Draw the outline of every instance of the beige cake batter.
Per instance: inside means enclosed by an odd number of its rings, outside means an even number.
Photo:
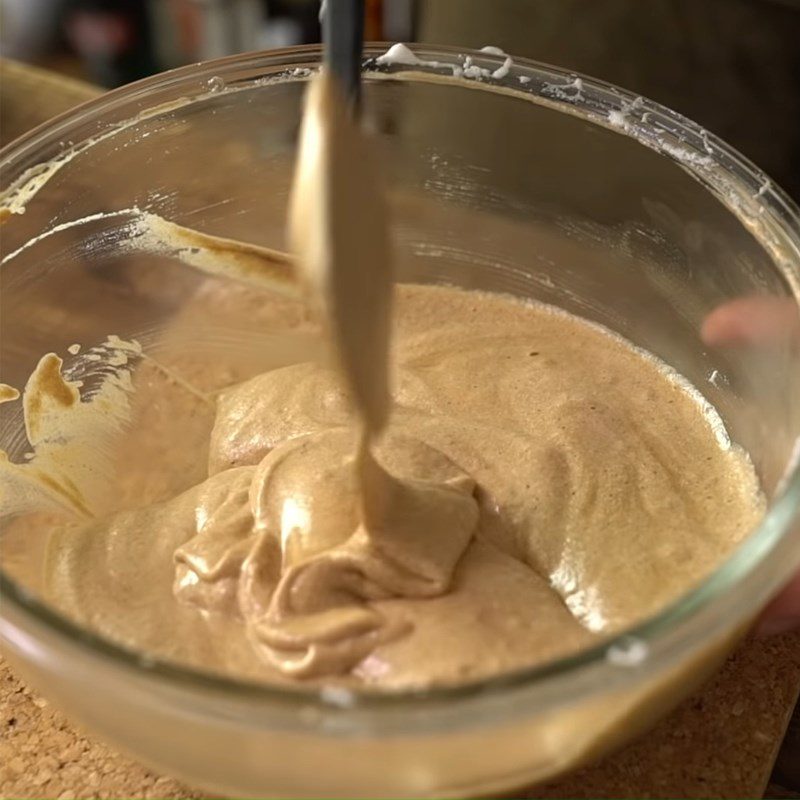
[[[114,446],[113,497],[100,514],[68,480],[51,481],[51,494],[93,519],[66,523],[59,515],[29,516],[17,524],[27,536],[50,534],[44,590],[56,606],[94,630],[139,650],[208,669],[267,680],[312,679],[402,688],[461,682],[521,668],[575,652],[660,610],[708,574],[754,526],[764,508],[754,472],[745,454],[729,444],[719,418],[677,374],[608,332],[554,309],[499,296],[450,288],[402,286],[396,290],[390,403],[385,402],[380,375],[385,361],[390,273],[377,268],[349,323],[336,302],[354,295],[309,269],[318,304],[339,342],[341,373],[323,359],[283,358],[291,363],[258,374],[205,352],[176,349],[166,363],[117,340],[106,345],[122,369],[106,391],[130,393],[131,425]],[[297,301],[211,281],[164,336],[175,341],[214,319],[251,317],[257,330],[275,332],[274,350],[302,341],[311,327]],[[23,488],[44,457],[58,467],[61,441],[46,434],[62,414],[86,411],[105,396],[81,403],[78,381],[59,378],[60,360],[45,356],[22,396],[29,441],[40,446],[27,468],[6,467],[4,474]],[[255,250],[236,245],[237,259],[251,259]],[[315,256],[300,252],[307,271]]]
[[[500,296],[446,288],[399,286],[396,295],[393,392],[395,408],[378,458],[398,477],[439,480],[443,501],[463,511],[463,525],[442,530],[434,542],[429,530],[409,528],[407,545],[419,547],[411,564],[397,563],[380,575],[341,542],[341,534],[354,526],[347,503],[348,406],[333,371],[316,361],[284,366],[213,392],[237,379],[230,366],[180,352],[168,364],[201,392],[191,392],[151,363],[141,362],[134,377],[132,430],[120,444],[118,503],[130,507],[149,500],[162,501],[95,522],[62,524],[50,543],[49,597],[61,610],[118,642],[207,669],[272,680],[302,673],[397,688],[460,681],[532,664],[573,652],[662,608],[711,571],[753,527],[762,507],[751,465],[737,449],[721,446],[719,424],[677,376],[609,333],[562,312]],[[306,329],[298,304],[273,296],[271,309],[263,310],[264,294],[214,282],[193,301],[174,329],[193,329],[207,313],[269,320],[285,334]],[[335,596],[305,597],[301,586],[285,626],[271,622],[269,601],[280,572],[278,552],[284,530],[286,568],[328,569],[344,562],[378,589],[348,584]],[[297,530],[275,518],[276,501],[304,494],[333,515],[324,536],[305,543]],[[335,636],[309,671],[297,641],[329,625],[320,606],[345,609],[330,629]],[[280,481],[268,480],[276,462],[285,465]],[[269,537],[258,532],[255,520],[268,520]],[[392,545],[376,531],[376,549]],[[215,409],[203,398],[217,396]]]

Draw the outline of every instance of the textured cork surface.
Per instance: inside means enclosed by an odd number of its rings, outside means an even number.
[[[745,642],[710,682],[647,735],[605,761],[552,784],[516,794],[515,797],[573,798],[762,797],[800,687],[800,633],[773,639]],[[26,688],[0,659],[0,797],[9,798],[201,798],[206,796],[168,777],[161,776],[75,727],[46,701]],[[97,90],[73,81],[63,81],[48,74],[0,61],[0,111],[3,141],[7,141],[28,128],[93,96]]]
[[[718,674],[706,685],[653,730],[638,741],[600,763],[546,786],[515,793],[518,798],[751,798],[762,797],[800,685],[800,633],[773,639],[747,642],[730,658]],[[43,699],[26,688],[5,664],[0,664],[0,795],[5,798],[206,798],[182,783],[157,774],[78,729]]]

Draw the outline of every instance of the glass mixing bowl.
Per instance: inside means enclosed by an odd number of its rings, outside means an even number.
[[[24,580],[4,561],[1,635],[8,656],[30,683],[90,729],[151,764],[212,792],[240,796],[456,796],[493,793],[541,780],[605,752],[650,725],[715,668],[772,593],[800,566],[798,439],[800,435],[800,348],[791,339],[791,319],[766,347],[709,348],[698,333],[705,314],[729,299],[753,295],[781,296],[795,312],[800,288],[800,216],[791,201],[749,162],[700,127],[649,101],[597,81],[519,59],[509,65],[501,55],[415,47],[420,63],[376,64],[385,47],[372,46],[365,66],[364,113],[378,143],[390,198],[400,279],[487,289],[548,301],[607,326],[676,367],[718,408],[733,439],[750,451],[770,505],[762,524],[712,576],[662,613],[600,647],[537,668],[455,688],[384,695],[329,689],[279,688],[233,681],[125,649],[71,623],[41,601],[34,579]],[[240,56],[181,69],[114,91],[32,132],[2,151],[2,182],[15,214],[3,224],[1,380],[20,387],[42,353],[118,336],[152,338],[210,278],[161,257],[120,253],[118,245],[127,209],[136,206],[204,231],[282,248],[287,198],[305,81],[319,63],[319,49],[304,48]],[[13,403],[4,404],[0,442],[14,460],[27,450]]]

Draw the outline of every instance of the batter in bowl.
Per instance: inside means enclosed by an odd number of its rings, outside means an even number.
[[[120,443],[115,499],[128,509],[107,519],[60,524],[51,538],[46,589],[50,602],[79,622],[133,648],[206,669],[265,680],[308,679],[365,683],[391,688],[453,683],[524,667],[576,651],[655,613],[707,576],[749,532],[763,511],[756,478],[745,453],[727,444],[719,419],[694,390],[663,364],[601,328],[555,309],[503,296],[451,288],[398,285],[393,345],[393,413],[375,456],[398,479],[430,481],[459,525],[411,529],[398,561],[385,551],[388,572],[371,572],[349,503],[346,465],[356,442],[351,409],[335,370],[317,360],[280,367],[237,384],[230,365],[182,352],[168,362],[169,370],[191,384],[193,391],[147,360],[135,370],[131,426]],[[262,293],[214,281],[191,302],[175,331],[213,313],[302,333],[308,328],[298,303]],[[361,579],[325,596],[304,595],[302,582],[345,563]],[[304,543],[303,502],[333,515]],[[297,598],[288,615],[278,617],[278,587]],[[375,548],[391,546],[392,540],[375,529]],[[306,643],[316,636],[323,644],[312,658]]]
[[[177,357],[167,366],[142,360],[133,372],[132,422],[117,444],[117,511],[85,522],[55,523],[45,516],[26,523],[51,529],[44,588],[51,602],[83,625],[141,651],[233,675],[273,681],[325,681],[393,689],[452,684],[499,674],[576,652],[659,611],[708,575],[751,530],[764,510],[755,473],[745,454],[729,443],[717,414],[670,368],[609,332],[556,309],[491,294],[440,287],[396,287],[389,397],[361,384],[340,360],[300,360],[241,381],[229,365],[191,354]],[[189,330],[210,313],[271,323],[284,335],[301,335],[310,328],[298,302],[213,282],[191,302],[174,327]],[[51,358],[43,362],[23,396],[29,433],[42,409],[81,403],[77,387],[59,375]],[[380,331],[367,363],[382,371]],[[372,288],[389,306],[390,274]]]

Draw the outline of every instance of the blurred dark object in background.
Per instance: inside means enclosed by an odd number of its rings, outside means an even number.
[[[253,50],[260,50],[319,42],[321,33],[319,0],[150,0],[149,4],[160,40],[159,51],[162,62],[175,65]],[[410,38],[412,34],[410,24],[397,24],[397,20],[410,20],[411,0],[366,0],[366,39],[382,40],[393,30],[394,38]]]
[[[420,3],[419,40],[475,48],[491,43],[510,52],[600,78],[651,98],[703,125],[741,151],[800,201],[800,0],[557,0],[492,0],[486,3],[475,0],[435,0]]]
[[[366,39],[420,41],[473,48],[492,43],[512,53],[586,73],[648,96],[692,118],[737,147],[800,200],[800,0],[505,0],[367,0]],[[0,0],[0,53],[111,87],[175,66],[244,51],[302,44],[320,40],[319,0]]]
[[[71,0],[64,8],[64,32],[67,40],[77,54],[82,58],[91,80],[103,86],[118,86],[135,80],[158,71],[159,66],[153,54],[150,21],[145,3],[140,0]]]
[[[0,55],[43,66],[111,88],[169,68],[237,53],[318,42],[321,34],[319,0],[0,0]],[[412,17],[413,0],[366,0],[366,38],[370,40],[409,40],[413,38]]]

